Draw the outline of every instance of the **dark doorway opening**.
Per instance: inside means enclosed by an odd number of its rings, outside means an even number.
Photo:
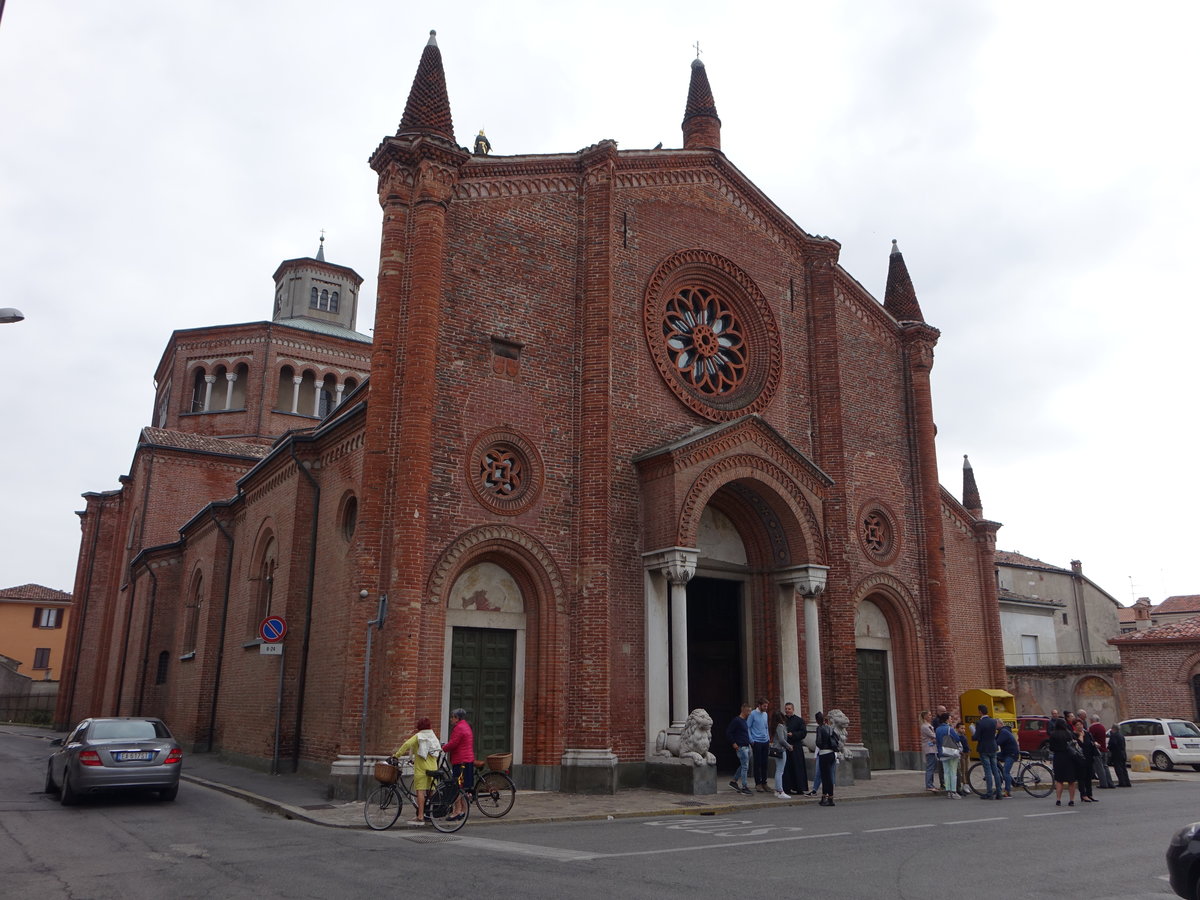
[[[450,682],[450,709],[465,708],[474,734],[476,759],[481,759],[492,753],[506,753],[512,751],[512,707],[515,649],[515,632],[510,630],[453,628]]]
[[[687,586],[688,650],[688,688],[689,708],[705,708],[713,720],[713,738],[710,750],[717,757],[718,772],[734,772],[738,766],[736,756],[725,736],[727,725],[740,711],[741,703],[746,700],[742,678],[742,603],[740,582],[706,577],[692,577]]]
[[[895,767],[893,750],[891,746],[890,715],[890,702],[887,672],[887,652],[882,650],[861,650],[857,650],[857,662],[863,744],[869,749],[870,769],[891,769]]]

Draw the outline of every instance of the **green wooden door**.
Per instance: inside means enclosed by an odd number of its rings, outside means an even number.
[[[512,713],[515,651],[515,632],[507,630],[464,628],[455,628],[453,632],[450,686],[450,709],[461,708],[466,710],[474,733],[476,758],[481,759],[492,753],[504,753],[512,751]]]
[[[887,652],[882,650],[857,650],[858,679],[860,698],[861,722],[863,742],[870,752],[870,766],[872,770],[894,768],[894,756],[890,741],[890,707],[886,664]]]

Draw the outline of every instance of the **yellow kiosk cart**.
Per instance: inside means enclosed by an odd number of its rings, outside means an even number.
[[[974,737],[974,724],[981,717],[978,708],[981,704],[986,707],[988,714],[994,718],[1010,725],[1016,731],[1017,723],[1015,699],[1012,694],[1004,690],[982,689],[964,691],[960,696],[960,708],[964,721],[967,725],[971,759],[979,759]]]

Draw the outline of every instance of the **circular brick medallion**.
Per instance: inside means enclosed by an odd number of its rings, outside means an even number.
[[[758,411],[769,403],[780,377],[780,339],[770,307],[750,277],[732,262],[712,252],[697,249],[678,252],[662,263],[651,277],[644,303],[644,328],[649,350],[664,381],[685,405],[709,419],[720,421]]]
[[[493,429],[479,436],[475,441],[468,459],[467,481],[476,499],[486,508],[503,515],[514,515],[524,511],[535,501],[541,490],[542,476],[541,460],[531,443],[515,432],[504,429]]]
[[[860,509],[857,521],[859,541],[868,557],[880,564],[888,564],[895,559],[899,551],[899,534],[895,523],[896,519],[889,508],[879,501],[873,500],[864,504]]]

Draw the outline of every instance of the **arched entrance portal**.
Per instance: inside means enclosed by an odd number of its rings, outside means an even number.
[[[892,640],[887,621],[879,607],[869,600],[863,600],[857,608],[855,618],[855,632],[862,740],[868,750],[871,770],[895,768],[893,748],[896,744],[894,699],[895,695],[892,661]]]

